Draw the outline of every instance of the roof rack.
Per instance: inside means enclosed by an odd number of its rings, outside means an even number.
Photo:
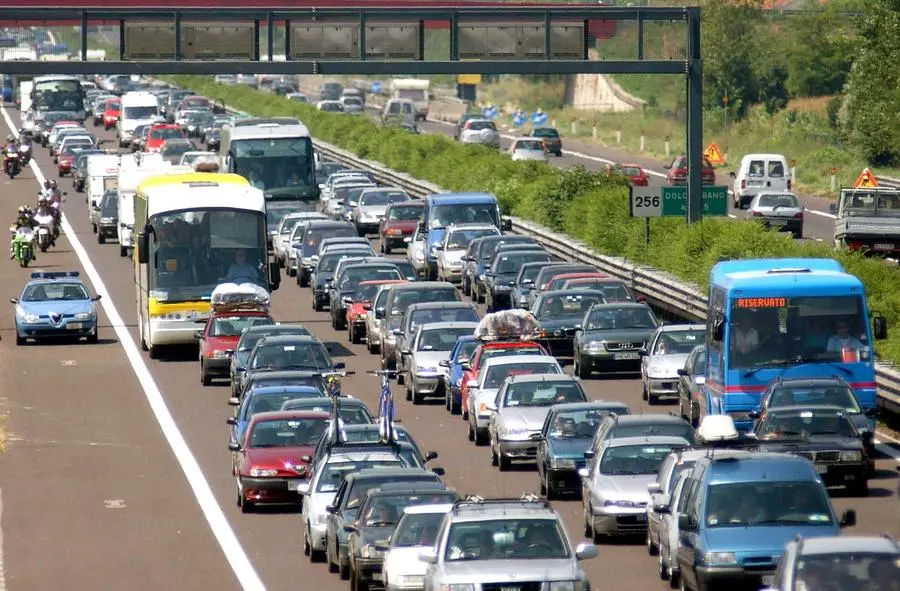
[[[519,498],[498,498],[488,499],[475,495],[468,496],[464,499],[455,502],[453,508],[454,513],[465,508],[486,508],[490,506],[518,505],[522,507],[529,507],[538,504],[543,508],[553,509],[550,502],[541,498],[533,493],[525,493]]]

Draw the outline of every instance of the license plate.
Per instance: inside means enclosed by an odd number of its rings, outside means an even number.
[[[83,328],[83,324],[81,323],[70,323],[65,326],[69,330],[79,330]]]
[[[893,244],[885,243],[878,243],[873,245],[874,250],[891,250],[895,249]]]
[[[522,588],[518,586],[501,586],[499,591],[521,591]]]
[[[637,352],[627,352],[623,353],[614,353],[614,360],[638,360],[640,357]]]
[[[787,224],[787,220],[780,220],[774,219],[769,221],[769,224],[775,226],[783,226]]]
[[[816,469],[819,474],[827,474],[828,470],[828,466],[826,465],[816,465]]]

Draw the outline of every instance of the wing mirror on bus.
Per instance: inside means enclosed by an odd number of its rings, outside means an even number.
[[[137,244],[138,260],[139,264],[148,264],[149,258],[148,259],[149,241],[149,236],[146,232],[138,234],[136,242]]]
[[[833,203],[830,203],[828,207],[828,213],[832,215],[837,215],[837,204]]]
[[[501,221],[501,227],[503,231],[511,231],[512,229],[512,221],[511,219],[507,217],[503,217]]]
[[[874,313],[872,317],[873,338],[876,340],[883,340],[887,338],[888,333],[886,320],[880,313]]]
[[[270,279],[269,283],[270,291],[274,291],[278,289],[280,285],[281,279],[280,266],[277,261],[272,261],[269,265],[269,275]]]
[[[725,323],[723,317],[717,317],[714,330],[713,340],[719,342],[724,341],[724,333]]]
[[[840,524],[840,528],[853,527],[857,524],[856,514],[855,510],[851,509],[845,511],[841,517]]]

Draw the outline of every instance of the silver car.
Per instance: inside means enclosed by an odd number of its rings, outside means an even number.
[[[578,471],[582,478],[582,497],[585,532],[597,541],[604,536],[645,534],[647,527],[646,507],[651,500],[648,486],[655,481],[660,464],[673,451],[690,445],[688,441],[680,437],[660,436],[614,438],[605,441],[588,466]]]
[[[478,238],[486,236],[500,236],[500,230],[492,224],[461,224],[449,226],[445,232],[444,241],[437,246],[436,262],[437,266],[437,276],[438,280],[461,284],[464,263],[462,259],[472,241]]]
[[[381,342],[381,326],[384,320],[378,318],[374,311],[380,308],[384,308],[387,292],[385,288],[390,284],[381,286],[372,301],[371,308],[366,315],[366,343],[368,352],[374,354],[380,352]]]
[[[458,591],[524,589],[580,591],[590,587],[579,561],[597,557],[598,551],[594,544],[582,543],[571,547],[560,516],[547,501],[529,495],[520,499],[481,499],[476,497],[455,503],[444,519],[433,551],[422,551],[422,557],[428,564],[424,584],[424,591]]]
[[[406,398],[416,404],[420,404],[426,396],[444,396],[443,387],[447,368],[441,365],[442,361],[448,360],[451,352],[459,337],[473,334],[478,325],[478,322],[438,322],[421,325],[417,330],[410,349],[402,351],[409,377],[406,381]]]
[[[667,516],[664,510],[658,512],[657,508],[661,506],[668,506],[678,480],[682,473],[689,472],[699,458],[708,454],[708,450],[704,449],[700,450],[687,449],[673,452],[663,461],[659,468],[656,479],[648,487],[651,497],[651,501],[647,506],[647,533],[646,544],[648,552],[651,556],[656,555],[661,543],[661,531],[662,523]]]
[[[298,491],[303,497],[302,510],[303,536],[304,553],[314,562],[324,561],[325,556],[325,547],[327,507],[333,502],[336,493],[345,475],[365,469],[385,467],[396,468],[407,466],[399,457],[387,452],[366,452],[361,451],[352,453],[333,453],[318,462],[310,479],[299,484]]]
[[[294,244],[299,241],[304,227],[310,222],[328,220],[327,216],[319,212],[304,212],[300,213],[290,214],[285,217],[290,220],[290,229],[287,234],[280,234],[276,238],[275,245],[279,244],[284,253],[283,258],[283,263],[290,277],[296,276],[300,262],[298,256],[298,249],[294,247]]]
[[[802,238],[803,228],[804,208],[795,194],[787,192],[761,192],[754,197],[749,206],[749,215],[751,219],[760,221],[767,227],[774,230],[789,232],[797,239]]]
[[[336,186],[349,182],[356,183],[371,181],[370,177],[362,171],[356,170],[341,170],[328,176],[327,180],[319,186],[320,190],[320,201],[327,202],[331,197],[333,191]]]
[[[397,348],[394,361],[401,372],[408,371],[405,357],[402,353],[403,350],[410,350],[414,348],[413,342],[416,338],[417,330],[421,325],[442,322],[478,322],[481,317],[475,304],[464,302],[446,302],[438,301],[411,304],[406,310],[401,319],[400,326],[393,332],[396,338]],[[406,377],[402,373],[398,377],[398,384],[402,386]]]
[[[413,236],[404,240],[407,244],[407,259],[419,275],[424,275],[427,268],[427,264],[425,248],[426,244],[425,236],[417,228]]]
[[[364,113],[365,109],[363,102],[360,98],[352,96],[345,96],[338,100],[343,107],[343,112],[349,114],[359,114]]]
[[[409,201],[409,196],[403,189],[390,187],[372,187],[361,191],[357,200],[350,203],[350,220],[356,227],[361,236],[371,233],[377,233],[381,222],[384,218],[387,208],[391,203]]]
[[[514,139],[509,149],[510,157],[515,161],[541,161],[546,162],[548,159],[546,146],[541,139],[530,137],[523,137]]]
[[[500,148],[500,134],[493,121],[486,119],[471,119],[465,122],[464,126],[459,135],[459,142],[466,144],[476,144],[489,146],[498,149]]]
[[[468,439],[478,445],[485,445],[489,443],[489,428],[493,412],[491,408],[494,404],[498,393],[507,378],[513,375],[542,374],[563,374],[562,368],[555,358],[545,355],[512,355],[489,358],[480,368],[477,376],[466,384],[468,391],[467,400],[463,401],[468,419]]]
[[[390,537],[389,544],[381,548],[376,542],[376,548],[385,552],[381,578],[386,591],[423,591],[428,563],[423,561],[420,554],[433,551],[438,529],[446,514],[453,508],[453,504],[414,505],[405,508],[399,522]]]
[[[649,340],[648,347],[641,351],[641,371],[642,397],[652,405],[656,405],[661,397],[677,398],[679,377],[678,370],[684,367],[687,358],[696,345],[704,343],[706,326],[697,324],[667,325],[659,327]]]
[[[686,470],[677,476],[671,495],[663,499],[657,504],[653,504],[653,512],[659,514],[659,521],[657,537],[659,543],[656,549],[660,577],[669,580],[671,588],[678,588],[680,584],[680,575],[676,557],[679,544],[679,529],[678,520],[680,515],[684,510],[686,494],[686,484],[690,475],[690,470]]]
[[[375,184],[370,181],[355,179],[354,179],[335,185],[325,206],[324,212],[331,218],[337,220],[341,220],[346,219],[346,214],[349,210],[349,202],[365,188],[375,187]]]
[[[489,428],[492,464],[498,466],[500,471],[510,470],[512,460],[524,460],[531,461],[535,459],[541,432],[550,408],[555,404],[587,402],[587,397],[579,381],[573,377],[556,374],[512,375],[506,379],[495,400],[488,408],[492,411]]]

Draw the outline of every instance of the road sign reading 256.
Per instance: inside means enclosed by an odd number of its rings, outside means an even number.
[[[630,215],[633,217],[639,217],[643,218],[652,217],[662,217],[661,196],[660,187],[631,186],[630,193]]]
[[[632,186],[630,190],[630,213],[632,217],[678,217],[686,215],[686,188],[682,186],[652,187],[642,187]],[[702,216],[727,216],[728,200],[727,187],[721,186],[704,186],[702,197]]]

